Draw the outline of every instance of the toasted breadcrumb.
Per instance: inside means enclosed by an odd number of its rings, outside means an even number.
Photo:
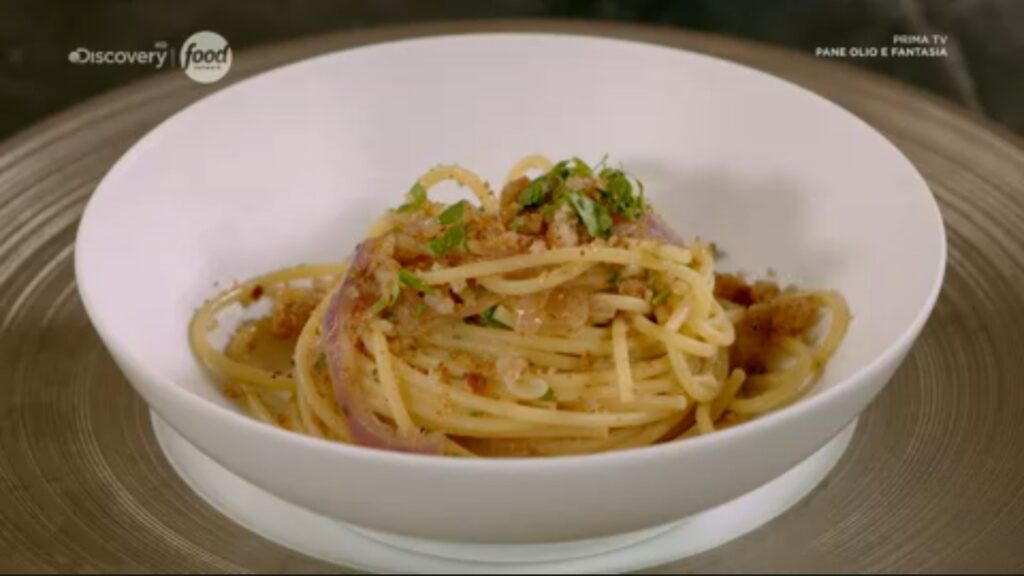
[[[308,289],[286,287],[280,290],[275,297],[271,311],[271,319],[272,333],[277,337],[285,339],[295,338],[303,328],[322,296]]]

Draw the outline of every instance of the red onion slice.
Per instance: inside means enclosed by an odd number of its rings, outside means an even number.
[[[363,446],[394,451],[440,455],[443,448],[443,437],[435,433],[416,438],[406,438],[378,418],[355,384],[358,371],[355,360],[357,353],[356,343],[353,332],[347,328],[345,322],[352,317],[359,292],[353,279],[368,266],[375,244],[371,238],[359,245],[345,279],[332,295],[324,315],[322,327],[322,345],[325,352],[337,402],[346,419],[355,443]]]
[[[645,215],[644,219],[649,235],[664,242],[681,246],[685,243],[683,238],[657,214],[649,210]]]
[[[612,233],[618,236],[645,239],[651,239],[670,244],[681,245],[685,244],[683,238],[660,217],[652,209],[648,208],[644,216],[634,221],[623,220],[613,225]]]

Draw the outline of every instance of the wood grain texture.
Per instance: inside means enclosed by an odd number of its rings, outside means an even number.
[[[382,28],[309,39],[238,54],[229,79],[236,79],[293,60],[346,47],[404,37],[489,30],[563,31],[629,38],[701,51],[759,68],[814,90],[857,114],[889,137],[921,171],[939,200],[949,235],[949,266],[941,298],[917,345],[886,391],[864,414],[850,451],[822,486],[792,510],[765,527],[729,545],[663,568],[667,571],[727,572],[744,571],[1024,571],[1024,302],[1024,152],[1015,137],[930,96],[852,68],[761,45],[662,28],[566,22],[462,23]],[[87,321],[76,291],[72,264],[74,234],[84,203],[106,170],[137,138],[169,115],[212,90],[175,73],[110,93],[48,120],[0,145],[0,385],[0,571],[232,571],[317,572],[338,570],[267,542],[220,516],[191,493],[165,462],[152,436],[147,409],[115,367]]]

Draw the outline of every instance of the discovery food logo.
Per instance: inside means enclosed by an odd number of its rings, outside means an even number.
[[[233,57],[231,48],[226,39],[218,33],[210,31],[200,31],[190,36],[177,52],[165,42],[157,42],[152,50],[95,50],[83,47],[79,47],[69,52],[68,59],[70,63],[78,65],[150,65],[159,70],[168,67],[180,66],[187,76],[197,82],[206,84],[216,82],[225,76],[231,67]]]
[[[152,50],[137,50],[133,51],[119,50],[94,50],[83,47],[79,47],[71,51],[68,55],[68,59],[72,64],[91,65],[104,65],[108,64],[127,65],[152,65],[158,69],[162,69],[173,56],[172,52],[168,47],[166,42],[157,42]]]
[[[181,48],[180,57],[181,65],[187,75],[198,83],[210,83],[215,82],[225,76],[232,65],[232,50],[224,37],[212,31],[202,31],[194,34],[187,39]]]

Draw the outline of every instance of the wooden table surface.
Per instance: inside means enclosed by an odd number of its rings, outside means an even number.
[[[941,298],[917,345],[888,388],[863,415],[851,448],[827,480],[809,497],[769,525],[725,546],[662,568],[666,571],[1024,571],[1024,150],[1015,136],[925,94],[848,66],[753,43],[671,29],[594,23],[523,21],[436,23],[366,30],[301,40],[237,54],[229,77],[211,87],[197,85],[177,71],[115,91],[55,116],[0,145],[0,449],[0,571],[233,571],[314,572],[339,570],[263,540],[210,509],[177,478],[155,444],[146,407],[114,365],[87,321],[76,291],[72,264],[74,235],[83,206],[106,169],[142,134],[187,104],[240,78],[287,62],[348,47],[406,37],[499,30],[551,31],[629,38],[707,53],[764,70],[813,90],[855,113],[891,139],[924,175],[940,203],[948,232],[949,264]]]

